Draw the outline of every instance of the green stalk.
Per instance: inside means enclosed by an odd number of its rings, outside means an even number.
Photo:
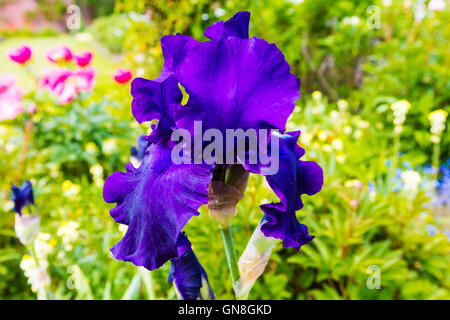
[[[435,143],[433,147],[432,167],[433,168],[432,179],[434,182],[438,177],[439,171],[439,167],[440,149],[440,145],[439,143]]]
[[[231,227],[229,227],[225,229],[220,228],[221,233],[223,240],[229,268],[233,284],[233,289],[240,278],[240,274],[239,271],[237,258],[233,242]],[[238,295],[237,298],[239,298]],[[236,294],[236,289],[235,292]]]
[[[388,174],[386,183],[387,187],[386,188],[386,192],[389,194],[391,190],[391,183],[398,165],[398,161],[399,159],[398,154],[400,150],[400,137],[397,133],[394,137],[394,142],[393,151],[394,153],[391,165],[388,171]]]

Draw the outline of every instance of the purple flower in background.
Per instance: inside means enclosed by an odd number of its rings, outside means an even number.
[[[191,248],[191,245],[184,233],[179,233],[177,244],[179,258],[175,258],[171,260],[171,266],[168,279],[169,282],[174,281],[180,296],[184,300],[191,300],[206,299],[211,300],[216,298],[209,284],[206,272],[200,264],[196,256]]]
[[[34,205],[34,201],[32,185],[30,181],[26,180],[20,188],[15,185],[12,186],[12,194],[11,199],[14,203],[14,210],[20,215],[22,214],[22,210],[25,206],[30,204]]]
[[[148,146],[148,142],[145,135],[142,135],[137,138],[137,148],[136,146],[132,146],[131,149],[131,157],[133,157],[137,159],[138,161],[142,161],[144,159],[145,153],[146,150]]]
[[[315,162],[299,160],[306,152],[296,144],[301,132],[285,132],[286,121],[294,109],[295,103],[300,96],[299,88],[300,82],[290,71],[290,67],[276,45],[255,37],[248,38],[249,12],[239,12],[231,20],[216,23],[206,29],[205,35],[212,40],[201,42],[180,34],[164,36],[160,41],[165,61],[161,74],[154,80],[135,78],[131,84],[132,112],[138,123],[158,119],[148,139],[149,145],[146,149],[142,163],[137,169],[131,164],[126,165],[127,172],[114,172],[105,182],[103,193],[105,201],[118,204],[110,213],[116,221],[129,226],[124,238],[110,249],[116,258],[152,270],[171,260],[173,265],[175,284],[179,287],[176,273],[181,274],[195,264],[191,253],[181,252],[179,248],[181,231],[192,216],[197,215],[199,206],[208,203],[208,186],[226,171],[230,164],[173,164],[171,156],[173,146],[170,142],[172,131],[183,128],[193,136],[195,121],[201,121],[204,129],[215,129],[223,133],[229,129],[269,129],[269,139],[279,138],[279,169],[277,173],[268,174],[264,165],[239,162],[248,172],[264,175],[281,202],[261,205],[267,221],[261,229],[265,236],[282,239],[285,247],[299,248],[313,239],[307,227],[298,222],[295,212],[303,207],[301,194],[313,195],[321,189],[323,182],[323,171]],[[185,89],[189,96],[187,103],[183,106],[180,85]],[[199,283],[199,269],[197,265],[195,288]]]

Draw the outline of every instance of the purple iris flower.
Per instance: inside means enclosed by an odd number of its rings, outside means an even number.
[[[118,204],[109,212],[115,221],[129,226],[124,238],[110,249],[117,260],[128,261],[151,270],[158,268],[168,260],[177,261],[184,256],[179,252],[177,244],[181,231],[192,216],[197,215],[199,206],[208,203],[208,185],[218,176],[225,176],[217,173],[227,169],[226,165],[212,164],[173,164],[171,157],[172,145],[169,139],[174,129],[184,129],[193,134],[194,121],[201,121],[204,129],[214,128],[224,132],[228,129],[266,129],[279,131],[279,171],[275,174],[269,175],[265,173],[263,165],[253,165],[242,164],[247,171],[264,175],[281,202],[261,205],[267,221],[261,229],[265,236],[282,239],[285,247],[299,248],[313,239],[307,227],[298,222],[295,212],[303,207],[301,194],[312,195],[320,191],[323,183],[323,171],[315,162],[298,160],[306,153],[297,144],[300,132],[285,132],[286,121],[294,109],[295,103],[300,96],[300,81],[292,74],[283,54],[275,45],[256,37],[248,38],[249,12],[240,12],[227,22],[218,22],[207,28],[205,34],[211,40],[200,42],[190,37],[177,34],[162,37],[161,44],[165,61],[161,74],[154,80],[135,78],[131,84],[132,112],[138,123],[159,119],[148,139],[149,143],[141,166],[136,169],[129,162],[126,172],[114,172],[105,182],[103,193],[105,202]],[[182,95],[180,84],[190,97],[185,105],[181,105]]]
[[[136,146],[132,146],[131,149],[131,157],[135,157],[138,161],[142,161],[144,159],[145,153],[146,150],[148,146],[148,142],[146,136],[144,135],[142,135],[137,138],[137,148]]]
[[[171,260],[171,268],[169,274],[168,281],[170,282],[174,281],[180,295],[183,300],[191,300],[206,299],[211,300],[216,298],[209,284],[206,272],[200,264],[196,256],[191,248],[191,245],[184,233],[179,233],[177,244],[179,258],[175,258]]]
[[[21,187],[19,187],[13,184],[12,189],[11,201],[15,202],[14,203],[14,210],[20,215],[22,215],[22,210],[26,205],[30,204],[34,205],[34,201],[32,185],[30,181],[28,180],[23,183]]]

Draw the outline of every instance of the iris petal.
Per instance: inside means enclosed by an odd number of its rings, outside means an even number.
[[[182,98],[182,94],[177,82],[173,77],[169,77],[161,82],[138,78],[134,79],[131,84],[131,93],[133,97],[132,106],[132,113],[138,123],[159,119],[158,124],[149,137],[149,142],[159,143],[168,138],[171,133],[174,126],[174,113],[177,108],[177,104],[181,102]]]
[[[161,81],[174,74],[174,70],[185,58],[189,50],[191,50],[194,46],[198,44],[198,41],[188,36],[178,34],[176,35],[170,35],[164,36],[161,40],[161,47],[163,52],[164,60],[164,65],[160,76],[154,80]]]
[[[293,247],[298,249],[303,245],[310,241],[315,237],[308,234],[308,228],[304,225],[298,222],[295,212],[303,207],[301,196],[302,194],[313,195],[321,190],[323,183],[323,174],[322,170],[315,162],[297,160],[304,154],[304,150],[297,145],[297,142],[300,132],[298,131],[284,134],[279,137],[279,171],[275,174],[266,176],[266,179],[272,189],[279,198],[281,202],[261,205],[261,208],[265,214],[265,219],[267,222],[262,225],[261,230],[265,236],[283,239],[283,247]],[[256,170],[253,165],[251,168],[252,172],[261,173],[263,170]]]
[[[180,258],[171,259],[171,267],[168,279],[169,282],[175,281],[175,284],[183,300],[211,299],[215,298],[209,284],[206,272],[201,265],[191,247],[191,245],[184,233],[180,233],[178,239],[177,244]],[[206,297],[202,292],[202,286],[206,286]]]
[[[182,107],[176,115],[176,124],[193,132],[193,120],[203,120],[203,128],[216,128],[220,130],[231,128],[276,128],[284,132],[286,121],[294,109],[296,100],[300,97],[299,86],[299,81],[290,71],[290,67],[281,52],[275,45],[258,38],[244,39],[229,37],[197,44],[191,48],[185,57],[174,70],[174,76],[186,90],[189,95],[188,105]]]
[[[20,215],[22,214],[22,210],[26,205],[30,204],[34,204],[34,201],[33,190],[31,182],[27,180],[23,183],[21,187],[18,187],[15,185],[12,186],[12,192],[11,199],[14,203],[14,210]]]
[[[163,146],[152,144],[149,148],[141,166],[136,170],[130,163],[126,165],[127,172],[116,172],[106,179],[103,191],[103,197],[106,202],[118,204],[109,212],[116,222],[128,225],[127,231],[123,239],[110,249],[117,260],[130,261],[138,266],[143,266],[150,270],[158,268],[168,260],[178,257],[176,242],[180,232],[188,220],[194,215],[198,215],[197,210],[199,206],[208,202],[207,188],[211,178],[211,168],[203,165],[174,165],[171,160],[171,151]]]
[[[220,39],[218,38],[222,37],[226,37],[231,36],[239,38],[248,39],[249,37],[249,28],[250,12],[246,11],[241,11],[236,13],[232,18],[225,22],[221,21],[215,23],[210,26],[205,30],[204,35],[212,40]]]

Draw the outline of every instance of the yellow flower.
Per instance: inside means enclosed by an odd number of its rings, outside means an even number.
[[[312,98],[316,101],[320,101],[322,97],[322,93],[319,91],[317,90],[312,93]]]
[[[85,151],[90,154],[95,153],[98,149],[96,144],[92,142],[89,142],[84,145],[84,147]]]
[[[63,194],[67,197],[69,197],[73,196],[77,194],[81,191],[81,186],[76,184],[74,184],[69,180],[65,180],[62,185]]]
[[[448,115],[447,111],[446,111],[442,109],[438,109],[428,114],[428,119],[432,122],[438,121],[439,122],[445,122],[446,119]]]

